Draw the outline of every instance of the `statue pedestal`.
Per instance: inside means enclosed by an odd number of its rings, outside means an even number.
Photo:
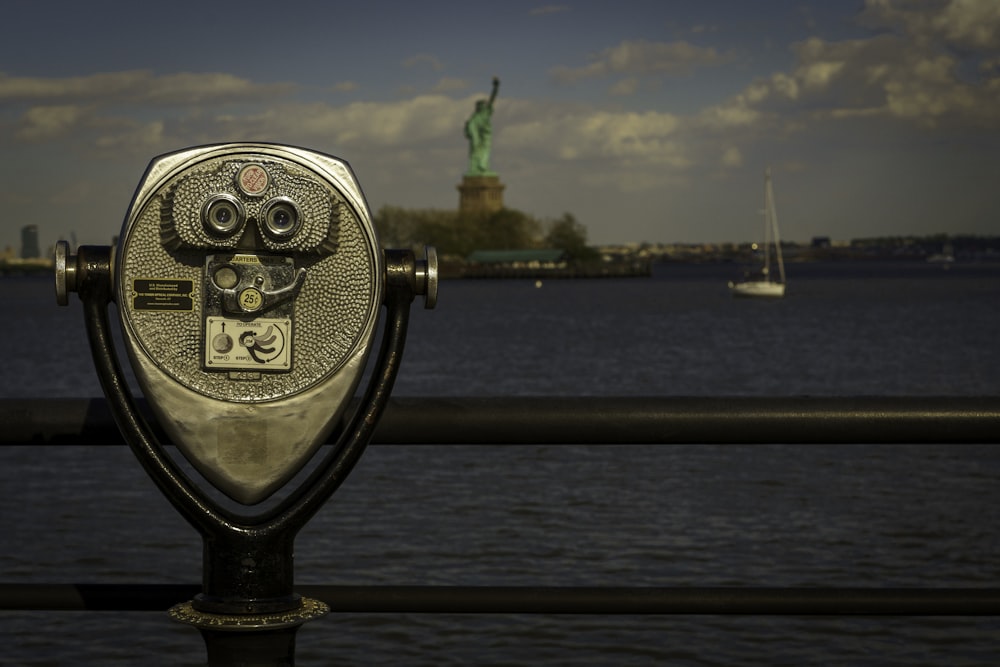
[[[503,191],[506,186],[501,183],[498,176],[494,175],[474,176],[465,175],[461,184],[457,186],[460,194],[459,211],[460,215],[479,215],[495,213],[503,208]]]

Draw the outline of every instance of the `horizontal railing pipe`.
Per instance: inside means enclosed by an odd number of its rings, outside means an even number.
[[[304,595],[326,602],[334,613],[470,613],[690,615],[731,615],[1000,616],[1000,588],[836,588],[682,587],[380,586],[301,585],[296,588]],[[198,585],[60,584],[0,584],[0,610],[92,611],[161,611],[193,597],[200,589]]]
[[[375,444],[631,444],[792,443],[842,444],[857,443],[1000,443],[1000,397],[547,397],[415,398],[391,398],[372,439]],[[84,399],[0,399],[0,445],[47,444],[108,445],[123,444],[103,398]]]
[[[600,397],[514,397],[450,398],[392,398],[374,438],[377,444],[626,444],[675,443],[1000,443],[1000,397]],[[303,585],[296,588],[301,594],[327,602],[335,613],[531,613],[574,614],[1000,616],[1000,588],[614,587],[448,586],[341,586]],[[0,445],[111,445],[122,444],[104,399],[0,399]],[[121,611],[160,611],[196,596],[201,586],[166,584],[0,584],[0,610]]]

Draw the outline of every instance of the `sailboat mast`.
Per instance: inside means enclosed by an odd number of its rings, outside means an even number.
[[[764,262],[763,275],[770,281],[770,254],[771,232],[770,209],[770,189],[769,185],[770,181],[770,170],[768,167],[765,171],[764,224],[764,236],[763,240]]]
[[[780,281],[783,285],[786,281],[778,225],[776,209],[774,202],[770,168],[767,168],[765,177],[766,185],[766,215],[769,220],[769,229],[773,238],[779,271]]]

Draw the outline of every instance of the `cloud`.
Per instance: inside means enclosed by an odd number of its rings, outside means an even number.
[[[754,108],[750,100],[754,93],[742,93],[735,96],[723,104],[710,106],[698,113],[691,122],[692,127],[717,131],[735,128],[743,128],[757,124],[766,115]]]
[[[434,93],[447,93],[466,89],[468,86],[467,82],[461,79],[455,78],[450,78],[446,77],[441,79],[432,87],[431,91]]]
[[[941,15],[937,17],[935,27],[941,31],[950,43],[976,49],[1000,49],[1000,4],[992,0],[955,0],[949,4]]]
[[[101,98],[118,95],[123,90],[140,86],[143,80],[148,78],[148,73],[135,71],[104,73],[81,77],[57,78],[25,77],[13,77],[0,73],[0,102],[10,102],[54,100],[82,100],[94,97]]]
[[[157,76],[148,71],[135,70],[76,77],[61,78],[15,77],[0,73],[0,106],[35,101],[53,101],[83,103],[101,106],[124,103],[157,106],[174,106],[210,102],[221,102],[254,99],[273,99],[290,94],[296,87],[289,83],[259,84],[226,73],[181,73]]]
[[[16,134],[18,139],[28,142],[33,142],[56,139],[68,133],[80,120],[84,114],[84,110],[80,107],[73,105],[59,105],[57,106],[39,106],[30,108],[22,115]]]
[[[158,105],[197,104],[208,102],[232,101],[250,99],[272,99],[291,93],[296,87],[291,84],[257,84],[242,78],[223,73],[181,73],[152,78],[144,96],[137,95],[139,101]]]
[[[558,66],[549,71],[551,76],[558,83],[569,84],[588,79],[603,78],[614,75],[635,75],[672,76],[689,74],[697,67],[718,65],[728,60],[728,56],[722,55],[713,48],[699,47],[685,41],[671,42],[625,41],[614,47],[606,49],[595,56],[589,64],[578,67]]]
[[[17,118],[13,139],[20,142],[35,143],[73,136],[73,144],[107,147],[116,142],[116,137],[129,137],[119,143],[123,148],[155,146],[167,141],[162,121],[152,121],[137,129],[133,116],[150,113],[168,117],[180,111],[188,122],[200,122],[204,108],[222,109],[227,104],[263,102],[271,104],[289,96],[297,88],[290,84],[258,83],[224,73],[178,73],[157,76],[148,71],[133,70],[64,78],[14,77],[0,73],[0,114]]]
[[[503,128],[502,139],[508,150],[516,154],[535,155],[545,159],[567,162],[607,161],[609,171],[623,164],[638,165],[658,165],[683,169],[690,161],[677,134],[682,122],[672,114],[656,112],[563,111],[555,113],[534,109],[524,109]]]
[[[891,31],[892,36],[881,39],[893,42],[893,54],[876,54],[864,44],[856,48],[852,62],[866,67],[869,77],[865,83],[881,93],[880,108],[883,113],[931,126],[947,123],[971,123],[992,128],[1000,125],[1000,71],[994,66],[1000,45],[1000,3],[993,0],[869,0],[860,18],[864,24]],[[840,108],[841,115],[849,110]]]
[[[461,134],[465,118],[474,105],[473,97],[460,102],[443,95],[423,95],[400,101],[386,102],[359,101],[337,106],[321,103],[289,103],[271,106],[255,114],[215,119],[216,128],[207,127],[207,132],[215,131],[230,135],[234,126],[246,136],[273,137],[277,140],[316,146],[333,145],[346,148],[359,147],[368,150],[395,149],[401,150],[422,146],[446,136],[456,137],[456,143],[464,141]],[[199,120],[197,124],[204,126],[206,122]]]
[[[893,0],[870,0],[860,19],[867,24],[891,29],[863,39],[830,41],[813,36],[791,46],[796,61],[793,69],[756,80],[725,102],[703,110],[697,117],[700,124],[717,130],[768,123],[785,128],[826,119],[873,118],[902,120],[926,128],[945,126],[1000,128],[1000,76],[992,50],[1000,45],[1000,2],[973,0],[929,1],[900,3]],[[981,47],[982,52],[954,49],[958,43],[968,48]],[[975,17],[980,23],[974,26],[969,17]]]
[[[868,0],[861,18],[863,22],[874,27],[887,28],[902,32],[922,42],[937,41],[953,46],[975,50],[1000,49],[1000,4],[993,0]]]
[[[106,131],[96,138],[94,145],[98,150],[117,152],[127,152],[144,155],[154,154],[166,148],[165,123],[161,121],[153,121],[148,123],[124,122],[118,123],[112,131]]]

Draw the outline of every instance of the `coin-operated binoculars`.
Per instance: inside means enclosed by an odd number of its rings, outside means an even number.
[[[381,250],[366,201],[349,165],[336,158],[304,149],[273,144],[239,143],[192,148],[153,159],[138,187],[115,247],[81,246],[73,256],[64,241],[56,248],[56,300],[64,306],[71,290],[83,301],[88,336],[101,383],[122,435],[157,486],[204,539],[203,591],[192,601],[172,608],[171,616],[200,628],[207,642],[210,664],[293,664],[295,631],[302,623],[329,611],[324,603],[300,597],[293,590],[293,541],[299,530],[341,484],[366,447],[387,400],[400,363],[412,299],[423,294],[428,309],[436,304],[438,263],[432,247],[421,261],[409,251]],[[153,418],[139,410],[123,375],[109,327],[109,304],[115,301],[125,350]],[[163,449],[169,439],[191,465],[187,467]],[[360,400],[353,400],[368,365],[373,366]],[[381,347],[373,364],[368,359],[381,331]],[[274,495],[297,478],[293,489]],[[241,661],[231,651],[253,657]]]

